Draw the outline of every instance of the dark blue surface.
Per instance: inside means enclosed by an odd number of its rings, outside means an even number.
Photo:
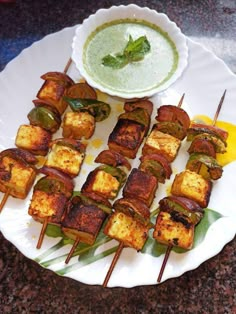
[[[1,61],[0,66],[0,70],[2,70],[6,64],[12,60],[14,58],[25,48],[29,46],[34,42],[40,39],[41,39],[41,37],[36,35],[34,36],[30,36],[19,38],[14,39],[14,43],[13,45],[13,40],[10,38],[4,38],[0,40],[0,59]]]

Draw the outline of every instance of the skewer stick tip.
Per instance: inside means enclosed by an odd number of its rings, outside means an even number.
[[[182,105],[185,95],[185,93],[184,93],[179,101],[178,105],[176,106],[180,108]]]
[[[5,205],[10,194],[10,189],[8,188],[4,195],[0,204],[0,213],[1,213],[3,208]]]
[[[40,234],[36,248],[39,249],[40,249],[42,244],[43,240],[46,230],[48,223],[48,218],[45,218],[43,224]]]
[[[65,261],[66,264],[68,264],[74,252],[80,241],[80,239],[81,238],[77,237],[73,244],[73,245]]]
[[[222,106],[223,104],[227,89],[226,91],[226,88],[221,98],[218,106],[213,120],[212,125],[215,126],[217,120]]]
[[[63,72],[66,74],[72,62],[72,60],[70,57],[65,67]]]
[[[160,283],[163,275],[164,271],[166,265],[171,251],[173,246],[171,245],[170,244],[167,248],[164,258],[159,274],[157,280],[158,283]]]
[[[105,287],[107,287],[108,282],[110,278],[116,264],[119,258],[124,247],[124,243],[122,242],[120,242],[115,254],[114,258],[113,259],[109,269],[107,273],[104,281],[102,286]]]

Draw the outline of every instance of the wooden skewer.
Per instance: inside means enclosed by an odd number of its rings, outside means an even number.
[[[109,269],[106,275],[105,279],[103,283],[103,287],[107,287],[108,282],[110,278],[114,268],[119,258],[124,247],[124,243],[122,242],[120,242],[115,254],[115,255],[113,259]]]
[[[168,245],[167,249],[165,253],[164,259],[162,263],[162,264],[157,280],[158,284],[161,281],[162,277],[163,274],[168,260],[170,254],[173,247],[172,245]],[[184,93],[181,98],[177,106],[179,109],[182,106],[185,95],[185,93]]]
[[[167,248],[162,265],[157,280],[157,282],[160,282],[162,278],[162,276],[164,272],[165,267],[167,263],[170,253],[173,247],[172,245],[169,245]],[[226,92],[226,90],[225,90],[221,98],[216,111],[212,124],[213,126],[215,125],[221,109],[225,96]],[[179,103],[178,106],[179,106],[180,102],[182,105],[182,103],[181,99]],[[183,98],[184,94],[183,93],[182,99]]]
[[[74,252],[80,241],[80,239],[81,238],[77,237],[73,244],[73,245],[65,261],[66,264],[68,264]]]
[[[46,230],[48,223],[48,218],[49,217],[45,218],[43,224],[40,234],[36,248],[39,249],[40,249],[43,241]]]
[[[10,194],[10,188],[8,188],[3,197],[0,204],[0,214],[2,210],[5,205],[6,202]]]
[[[2,210],[5,205],[10,194],[10,188],[8,188],[1,201],[0,206],[0,214]],[[66,73],[67,73],[68,70],[72,62],[72,60],[70,57],[65,67],[63,72]]]
[[[182,105],[185,95],[185,93],[184,93],[181,98],[177,106],[178,107],[180,108]]]
[[[44,238],[45,233],[47,228],[48,222],[48,217],[44,220],[43,224],[40,234],[36,248],[39,249],[40,249]],[[64,69],[63,73],[67,73],[68,70],[72,62],[72,60],[70,57]],[[73,255],[73,252],[72,253]]]
[[[70,57],[65,67],[63,72],[66,74],[72,62],[72,60]]]
[[[161,281],[163,273],[164,273],[164,270],[166,266],[170,253],[173,247],[172,245],[168,245],[164,258],[159,274],[157,280],[158,284]]]
[[[227,90],[225,90],[220,100],[219,105],[218,104],[217,110],[214,117],[212,124],[214,127],[215,125],[217,120],[221,109],[222,105],[224,101],[225,95]]]
[[[106,287],[109,280],[116,264],[119,258],[124,247],[124,243],[122,242],[120,242],[120,243],[117,250],[112,262],[105,278],[103,285],[103,287]],[[176,106],[180,108],[182,105],[185,95],[185,93],[184,93],[179,101],[178,105]],[[169,254],[172,248],[172,247],[173,246],[169,246],[168,248]],[[163,272],[164,270],[165,264],[164,266],[163,264]],[[167,255],[166,260],[167,262],[168,257]]]

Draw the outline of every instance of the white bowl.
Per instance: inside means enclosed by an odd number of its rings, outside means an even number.
[[[168,88],[172,84],[180,77],[187,65],[188,59],[188,49],[185,37],[175,23],[171,21],[165,14],[157,12],[146,7],[142,8],[132,4],[127,6],[113,6],[108,9],[100,9],[94,14],[85,19],[82,24],[77,27],[72,45],[72,59],[83,78],[92,86],[112,96],[117,96],[126,99],[149,97]],[[115,70],[104,66],[102,63],[98,65],[99,71],[93,71],[86,63],[88,42],[93,42],[89,39],[94,35],[90,34],[99,34],[97,28],[107,23],[114,23],[114,21],[121,21],[126,19],[134,21],[135,19],[141,23],[148,23],[148,28],[151,25],[158,29],[157,33],[158,39],[155,38],[151,43],[151,51],[146,55],[142,61],[132,63],[119,70]],[[113,44],[108,48],[116,46],[115,51],[108,51],[108,53],[122,52],[122,47],[119,42],[117,49],[118,36],[114,35],[109,37],[109,41]],[[100,58],[99,53],[106,53],[103,50],[106,45],[99,42],[100,46],[96,51],[96,58]],[[154,65],[150,66],[150,60],[156,60]],[[119,82],[119,86],[113,85],[115,81]],[[140,35],[145,35],[145,26],[143,26],[144,33]],[[100,77],[94,74],[100,72]],[[130,31],[135,33],[135,29]],[[126,34],[127,38],[130,34]],[[153,78],[148,81],[151,76]]]

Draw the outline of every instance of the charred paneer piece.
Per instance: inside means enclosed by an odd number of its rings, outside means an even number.
[[[173,136],[166,133],[160,132],[154,125],[152,130],[150,134],[149,134],[143,147],[142,152],[143,155],[150,154],[160,154],[164,156],[168,161],[168,162],[172,162],[175,159],[181,144],[181,141],[177,138]]]
[[[45,156],[47,153],[49,148],[49,144],[51,140],[52,136],[51,133],[38,126],[30,125],[21,125],[18,130],[15,141],[15,145],[19,148],[21,148],[31,152],[32,153],[36,155],[41,155]]]
[[[78,239],[82,242],[91,245],[94,243],[104,221],[107,215],[98,205],[94,204],[89,204],[83,199],[78,196],[75,196],[69,201],[62,219],[62,230],[65,235],[74,240]]]
[[[43,222],[46,218],[49,222],[47,223],[59,225],[61,224],[62,215],[65,209],[66,204],[72,194],[72,190],[70,190],[65,186],[64,182],[54,177],[46,176],[38,180],[34,187],[34,189],[30,205],[28,211],[29,215],[31,215],[36,221]]]
[[[48,155],[45,165],[59,170],[73,177],[77,176],[81,168],[84,159],[85,153],[85,146],[81,143],[76,143],[76,140],[73,144],[73,140],[61,139],[62,140],[57,140],[52,143],[51,149]]]
[[[144,125],[139,123],[138,122],[127,119],[119,119],[116,125],[110,135],[108,141],[108,147],[112,150],[117,152],[123,155],[124,156],[132,159],[136,157],[137,152],[144,138],[146,129]]]
[[[37,98],[46,102],[57,109],[60,114],[63,114],[67,106],[66,100],[65,102],[63,98],[63,97],[66,92],[67,88],[68,88],[74,84],[73,80],[67,75],[63,73],[57,72],[48,72],[41,76],[42,79],[45,80],[37,95]]]
[[[39,190],[35,190],[33,194],[31,202],[28,213],[33,217],[36,221],[43,222],[45,218],[48,218],[48,222],[52,224],[60,225],[63,212],[64,212],[65,206],[68,199],[63,194],[57,193],[53,194],[49,194],[44,191]]]
[[[199,222],[203,216],[204,212],[197,202],[184,197],[169,196],[160,200],[159,204],[160,212],[157,218],[154,230],[153,236],[158,242],[169,245],[176,246],[186,249],[190,249],[192,247],[194,235],[194,228]]]
[[[158,216],[156,222],[155,228],[153,233],[153,237],[159,242],[163,244],[177,246],[186,249],[190,249],[192,246],[194,235],[194,225],[187,222],[187,220],[185,224],[184,222],[174,218],[176,217],[169,212],[161,211]]]
[[[136,198],[143,202],[149,207],[152,203],[155,196],[155,193],[158,186],[158,182],[156,177],[150,174],[139,169],[133,168],[128,178],[125,186],[123,190],[123,196],[127,198]]]
[[[93,135],[95,128],[95,119],[92,115],[87,112],[74,112],[70,111],[72,112],[66,112],[63,119],[62,125],[63,133],[63,137],[69,137],[74,139],[78,139],[78,140],[83,138],[88,139]]]
[[[139,251],[143,248],[148,236],[149,227],[143,224],[138,220],[135,219],[131,216],[123,212],[115,211],[109,218],[104,229],[104,233],[108,236],[120,242],[123,242],[125,246],[131,247]]]
[[[18,198],[23,199],[27,196],[34,182],[36,175],[36,169],[27,164],[19,159],[16,159],[11,156],[6,155],[0,159],[0,191],[5,193],[10,189],[10,195]]]
[[[111,166],[103,165],[98,167],[94,170],[90,172],[83,186],[82,187],[82,192],[93,192],[104,197],[108,199],[114,199],[117,195],[126,178],[126,175],[124,171],[118,168],[113,167]]]
[[[212,185],[211,181],[209,180],[204,179],[201,175],[195,172],[193,172],[189,170],[186,170],[176,175],[172,185],[171,192],[174,195],[179,196],[183,196],[191,199],[197,202],[202,208],[206,208],[208,204],[210,197]]]

